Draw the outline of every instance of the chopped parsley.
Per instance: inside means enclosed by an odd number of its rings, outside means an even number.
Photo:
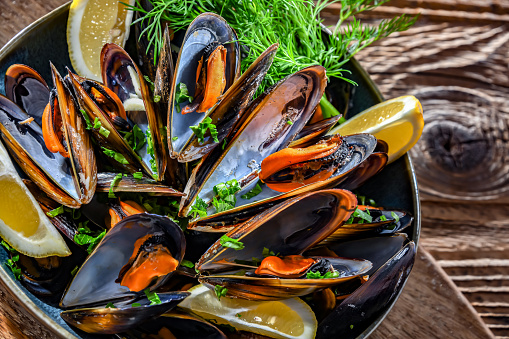
[[[223,139],[222,150],[224,150],[227,144],[227,139],[225,139],[227,138]]]
[[[398,223],[399,222],[399,218],[397,214],[391,211],[391,215],[394,219],[394,223]]]
[[[161,96],[157,95],[154,95],[153,101],[155,102],[153,103],[157,103],[161,101]]]
[[[145,135],[142,131],[138,126],[139,125],[134,125],[131,132],[126,133],[123,138],[135,152],[136,152],[142,148],[146,142]]]
[[[154,92],[155,87],[154,82],[152,82],[150,78],[146,75],[143,76],[144,79],[147,83],[151,92]]]
[[[238,313],[235,315],[239,318],[240,318],[243,316],[239,313]]]
[[[207,130],[208,129],[212,138],[214,142],[218,143],[219,142],[218,137],[217,139],[218,134],[216,126],[212,124],[212,120],[210,117],[206,117],[203,121],[198,124],[198,126],[190,126],[191,129],[195,134],[197,138],[199,143],[203,143],[204,141],[204,137]]]
[[[77,232],[74,237],[74,242],[79,245],[88,245],[87,252],[90,254],[98,243],[99,243],[106,234],[106,230],[99,231],[95,231],[90,230],[87,225],[88,221],[80,224]]]
[[[241,196],[241,198],[247,200],[252,198],[256,196],[262,192],[262,188],[260,184],[260,181],[258,181],[255,187],[247,193]]]
[[[176,85],[175,100],[176,104],[178,104],[182,103],[186,101],[191,102],[193,101],[193,97],[189,96],[189,92],[187,87],[185,83],[180,83]]]
[[[59,215],[64,213],[64,206],[62,205],[46,213],[49,217],[53,218]]]
[[[88,115],[85,111],[86,110],[80,109],[80,113],[81,112],[83,117],[84,117],[86,124],[86,129],[89,130],[93,127],[91,123],[90,119]]]
[[[289,125],[293,125],[293,122],[289,120],[285,122]]]
[[[132,307],[140,307],[141,305],[141,303],[132,303]]]
[[[372,223],[373,219],[369,212],[369,210],[363,211],[358,208],[356,208],[356,209],[351,216],[345,223],[346,224],[352,224],[354,221],[354,219],[360,219],[355,223],[361,224],[366,222],[368,223]]]
[[[224,211],[229,210],[234,208],[236,204],[236,200],[235,193],[241,189],[236,179],[232,179],[224,183],[220,183],[214,186],[213,189],[218,198],[214,197],[212,203],[216,209],[216,212],[219,213]]]
[[[105,138],[109,138],[108,137],[110,133],[107,129],[102,126],[101,122],[97,116],[94,121],[93,129],[99,129],[99,133],[105,137]]]
[[[145,132],[147,144],[147,152],[151,157],[150,161],[151,167],[152,172],[154,173],[153,175],[154,179],[157,179],[157,175],[158,171],[157,164],[155,158],[154,148],[154,144],[152,136],[150,129],[147,129],[146,134]]]
[[[104,147],[101,147],[103,151],[104,154],[112,158],[118,162],[125,165],[129,164],[129,163],[123,155],[119,153]]]
[[[107,308],[118,308],[111,302],[110,302],[104,307]]]
[[[178,136],[176,136],[172,138],[172,141],[174,141],[178,140]]]
[[[80,267],[76,266],[75,267],[71,272],[71,276],[74,276],[77,272],[79,268]]]
[[[188,260],[182,260],[181,265],[185,267],[192,268],[196,267],[195,266],[195,264]]]
[[[228,247],[233,249],[236,250],[240,250],[244,249],[244,244],[238,240],[236,239],[231,238],[226,235],[223,235],[220,239],[220,245],[224,247]]]
[[[195,203],[191,208],[191,210],[189,214],[194,214],[193,217],[194,219],[198,214],[200,218],[203,218],[207,216],[207,205],[204,200],[198,197],[197,198]]]
[[[222,287],[221,285],[215,285],[215,286],[214,290],[218,299],[219,300],[227,294],[228,290],[226,287]]]
[[[354,327],[354,325],[350,325],[350,329],[353,329]]]
[[[335,278],[339,277],[339,272],[334,270],[333,272],[328,271],[323,275],[321,275],[319,271],[313,272],[308,272],[306,276],[306,278],[311,279],[322,279]]]
[[[147,298],[151,303],[149,304],[152,305],[160,304],[162,303],[159,297],[155,291],[150,291],[149,287],[144,290],[144,292]]]
[[[141,172],[136,172],[131,175],[134,177],[134,178],[139,180],[143,178],[143,173]]]
[[[11,258],[7,260],[6,264],[10,269],[17,280],[21,280],[21,274],[22,276],[21,269],[17,266],[16,262],[19,261],[19,253],[13,248],[3,240],[2,239],[1,243],[9,252],[13,254]]]
[[[118,173],[114,178],[111,183],[110,186],[108,194],[108,198],[116,198],[116,197],[113,190],[116,185],[121,181],[123,175],[121,174],[123,173]]]
[[[387,219],[385,215],[381,215],[379,219],[381,221],[387,221]]]
[[[263,257],[265,258],[271,256],[276,256],[276,254],[272,251],[265,247],[264,246],[262,253]]]
[[[97,116],[94,120],[93,128],[96,129],[100,129],[98,128],[102,127],[102,125],[98,117]]]

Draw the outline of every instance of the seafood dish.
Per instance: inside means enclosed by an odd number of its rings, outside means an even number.
[[[388,144],[367,133],[344,135],[329,133],[340,117],[322,118],[319,101],[329,97],[340,113],[355,105],[352,92],[337,90],[347,85],[327,75],[326,69],[318,64],[299,69],[261,93],[256,92],[274,61],[279,44],[271,44],[245,71],[240,71],[244,52],[234,29],[218,14],[205,12],[197,16],[185,30],[175,33],[166,30],[157,65],[148,73],[134,44],[123,47],[109,42],[101,50],[101,82],[78,75],[69,64],[47,62],[47,69],[37,69],[17,62],[5,66],[4,94],[0,94],[0,139],[21,172],[23,182],[65,240],[71,255],[38,258],[14,250],[7,252],[11,260],[16,256],[17,276],[25,291],[58,311],[73,335],[89,338],[99,334],[122,338],[166,338],[167,331],[177,337],[225,338],[246,330],[225,318],[212,321],[192,303],[209,292],[218,303],[236,302],[257,305],[273,302],[296,303],[314,318],[311,332],[278,337],[357,337],[372,330],[396,300],[411,270],[414,260],[419,229],[418,210],[410,210],[409,203],[398,205],[403,197],[384,198],[384,191],[410,193],[414,187],[392,188],[391,168],[410,166],[407,156],[388,166]],[[247,317],[239,306],[234,313],[237,318]]]

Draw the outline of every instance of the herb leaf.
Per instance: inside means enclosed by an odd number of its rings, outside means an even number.
[[[220,238],[220,242],[221,246],[231,248],[235,250],[240,250],[244,249],[244,244],[238,240],[236,239],[231,238],[226,235],[224,235]]]
[[[212,138],[214,142],[218,143],[219,142],[218,137],[217,139],[218,134],[216,126],[212,123],[212,118],[208,117],[198,124],[198,126],[190,126],[191,130],[193,131],[197,138],[199,143],[203,143],[204,141],[204,137],[207,130],[208,129]]]
[[[129,163],[123,155],[119,153],[104,147],[101,147],[103,151],[104,154],[112,158],[118,162],[122,164],[129,164]]]
[[[52,218],[64,213],[64,206],[62,205],[46,213],[47,215],[48,216]]]
[[[191,208],[191,210],[189,214],[194,214],[193,217],[194,219],[198,215],[201,217],[199,218],[203,218],[207,216],[207,205],[204,200],[198,197],[197,198],[195,203]]]
[[[161,304],[161,301],[159,297],[155,291],[150,291],[149,287],[144,290],[144,292],[148,300],[151,302],[150,305]]]
[[[85,227],[80,227],[74,237],[74,242],[79,245],[88,245],[87,252],[90,254],[96,246],[106,234],[106,230],[99,231],[94,233],[85,225]]]
[[[104,307],[107,308],[118,308],[111,302],[110,302]]]
[[[134,178],[139,180],[143,178],[143,173],[141,172],[134,172],[132,175]]]
[[[131,132],[125,133],[124,138],[134,151],[136,152],[142,148],[145,143],[146,142],[144,133],[142,131],[138,126],[139,125],[134,125]]]
[[[260,184],[261,183],[259,180],[258,182],[254,188],[247,193],[241,196],[241,198],[247,200],[252,198],[256,196],[262,192],[262,188]]]
[[[176,87],[175,98],[175,102],[178,104],[182,103],[186,101],[191,102],[193,101],[193,97],[189,96],[189,92],[187,87],[185,83],[179,83]]]
[[[118,173],[114,178],[111,183],[110,186],[108,194],[108,198],[116,198],[116,197],[113,190],[116,185],[121,181],[123,175],[121,174],[123,173]]]
[[[323,276],[319,271],[313,272],[308,272],[306,276],[306,278],[311,279],[323,279],[334,278],[339,277],[339,272],[334,270],[333,272],[327,271]]]
[[[150,161],[151,167],[151,169],[153,173],[154,178],[157,179],[157,175],[158,171],[157,164],[155,158],[154,148],[154,144],[152,136],[150,129],[147,129],[146,134],[145,132],[147,144],[147,152],[151,157]]]
[[[215,285],[215,286],[214,290],[219,301],[221,298],[222,297],[227,295],[228,289],[225,287],[220,286],[222,285]]]
[[[194,266],[196,265],[192,262],[188,260],[182,260],[181,265],[185,267],[192,268],[196,267]]]

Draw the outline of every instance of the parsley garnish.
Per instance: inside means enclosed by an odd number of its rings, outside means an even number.
[[[264,246],[262,253],[263,257],[265,258],[271,256],[276,256],[276,254],[272,251],[265,247]]]
[[[123,155],[119,153],[104,147],[101,147],[103,151],[104,154],[110,157],[115,159],[118,162],[122,164],[129,164],[129,163]]]
[[[228,289],[225,287],[220,286],[222,285],[215,285],[215,286],[214,290],[219,301],[221,298],[222,297],[227,295]]]
[[[247,193],[241,196],[241,198],[247,200],[252,198],[256,196],[262,192],[262,188],[260,184],[260,181],[258,181],[258,182],[254,188]]]
[[[397,214],[392,211],[391,212],[391,216],[393,217],[394,221],[394,223],[398,223],[399,222],[399,218]]]
[[[176,136],[172,138],[172,141],[174,141],[178,140],[178,136]]]
[[[107,308],[118,308],[111,302],[110,302],[104,307]]]
[[[141,303],[132,303],[132,307],[140,307],[141,305]]]
[[[227,139],[225,139],[227,138],[223,139],[222,150],[224,150],[227,144]]]
[[[203,218],[207,216],[207,205],[204,200],[198,197],[197,198],[195,203],[191,208],[191,210],[189,214],[194,214],[193,217],[194,219],[198,215],[201,217],[199,218]]]
[[[136,152],[142,148],[145,143],[145,136],[141,129],[136,125],[134,125],[131,132],[125,133],[124,138],[134,151]]]
[[[152,82],[150,78],[146,75],[143,76],[143,77],[147,83],[151,92],[153,92],[155,88],[154,82]]]
[[[224,183],[219,183],[213,187],[214,192],[218,195],[218,198],[214,197],[212,203],[216,209],[216,212],[219,213],[224,211],[229,210],[234,208],[236,204],[236,200],[235,193],[241,189],[236,179],[232,179]]]
[[[351,216],[345,223],[346,224],[351,224],[353,223],[355,218],[359,219],[357,223],[361,224],[365,222],[370,223],[372,223],[372,217],[370,214],[368,209],[365,210],[367,211],[363,211],[358,208],[356,208],[356,209]]]
[[[91,123],[90,119],[88,115],[85,111],[86,110],[80,109],[80,113],[81,112],[83,117],[84,117],[86,124],[86,129],[89,130],[93,127]]]
[[[178,104],[182,103],[186,101],[191,102],[193,101],[193,97],[189,96],[189,92],[187,87],[185,83],[179,83],[176,87],[175,98],[175,102]]]
[[[13,248],[9,245],[3,240],[2,239],[1,243],[9,252],[13,254],[11,258],[7,260],[6,264],[11,270],[14,276],[17,280],[20,280],[22,275],[21,270],[17,265],[16,263],[19,259],[19,253]]]
[[[379,219],[381,221],[387,221],[387,219],[385,215],[381,215]]]
[[[143,178],[143,173],[141,172],[134,172],[132,175],[134,178],[139,180]]]
[[[156,180],[158,171],[156,161],[155,159],[154,146],[152,135],[149,128],[148,130],[147,128],[146,134],[145,132],[147,144],[147,152],[151,157],[150,161],[151,167],[152,172],[154,173],[153,175]]]
[[[161,304],[161,301],[159,297],[156,292],[152,291],[148,288],[144,290],[145,295],[146,295],[148,300],[151,302],[150,305]]]
[[[123,175],[121,174],[123,173],[118,173],[114,178],[111,183],[110,186],[108,194],[108,198],[116,198],[116,197],[113,190],[116,185],[121,181]]]
[[[98,117],[97,116],[94,120],[93,128],[96,129],[100,129],[98,128],[102,127],[102,125]]]
[[[321,275],[319,271],[313,272],[308,272],[306,276],[306,278],[311,279],[323,279],[334,278],[339,277],[339,272],[334,270],[333,272],[328,271],[323,275]]]
[[[46,213],[47,215],[48,216],[52,218],[64,213],[64,206],[62,205]]]
[[[71,272],[71,276],[74,276],[77,272],[79,268],[80,267],[76,266],[75,267]]]
[[[207,130],[208,129],[212,138],[214,142],[218,143],[219,142],[218,137],[217,139],[218,134],[216,126],[212,124],[212,120],[210,117],[206,117],[202,122],[200,122],[198,126],[190,126],[191,129],[195,134],[197,138],[199,143],[205,142],[204,141],[204,137]]]
[[[242,316],[242,315],[238,313],[235,315],[239,318],[243,317]]]
[[[238,240],[236,239],[231,238],[226,235],[223,235],[220,239],[220,245],[224,247],[228,247],[233,249],[236,250],[240,250],[244,249],[244,244]]]
[[[293,125],[293,122],[289,120],[288,119],[286,123],[289,125]]]
[[[185,267],[192,268],[196,267],[195,266],[195,264],[188,260],[182,260],[181,265]]]
[[[77,233],[75,234],[74,238],[74,242],[79,245],[88,245],[87,252],[90,254],[96,246],[106,234],[106,230],[99,231],[93,232],[87,227],[88,221],[87,222],[81,223]]]

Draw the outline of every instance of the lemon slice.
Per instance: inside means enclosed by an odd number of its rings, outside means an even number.
[[[71,254],[65,242],[28,190],[17,173],[11,161],[5,148],[0,141],[0,235],[8,244],[19,252],[32,257],[43,257],[55,255],[60,256],[66,256]]]
[[[278,301],[252,301],[222,297],[220,301],[212,290],[201,284],[190,289],[191,295],[179,304],[180,307],[207,320],[212,320],[218,324],[229,324],[237,329],[277,338],[314,338],[317,327],[317,322],[314,314],[309,306],[299,298],[295,298]]]
[[[422,107],[418,99],[413,96],[402,96],[381,103],[371,107],[353,117],[342,124],[332,129],[328,134],[336,134],[347,135],[359,133],[368,133],[372,134],[378,139],[384,140],[389,146],[389,163],[397,159],[413,147],[421,136],[424,124]]]
[[[70,6],[69,15],[67,26],[67,40],[70,59],[73,67],[78,74],[85,77],[99,81],[101,81],[100,54],[105,43],[114,43],[124,48],[124,46],[129,34],[129,29],[132,19],[133,12],[128,9],[122,2],[134,5],[134,0],[125,1],[111,0],[74,0]]]

